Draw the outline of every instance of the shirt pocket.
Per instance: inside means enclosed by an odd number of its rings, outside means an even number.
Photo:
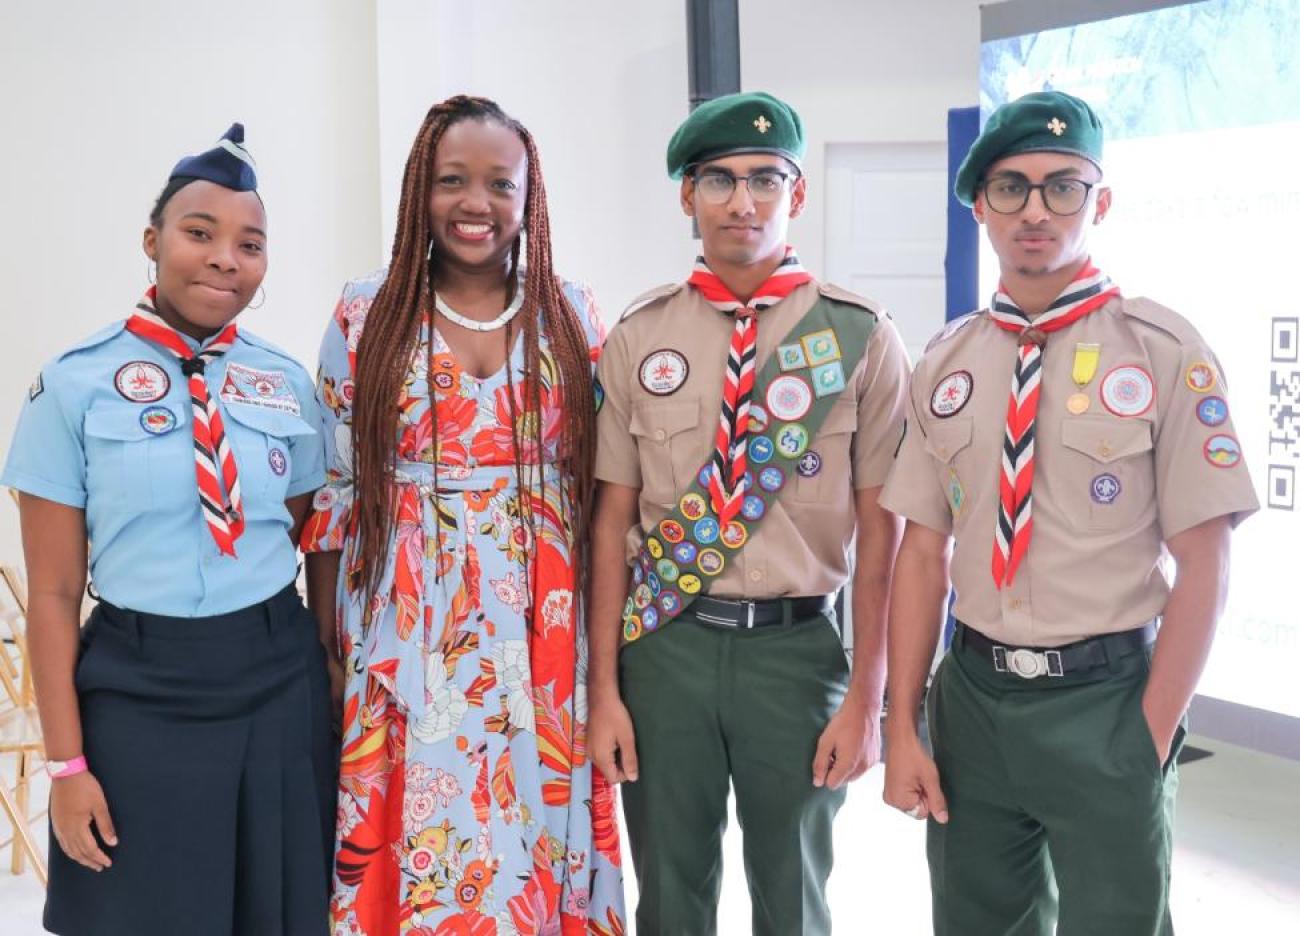
[[[237,461],[241,488],[245,497],[244,509],[247,516],[279,516],[293,475],[292,446],[294,438],[316,434],[316,429],[293,413],[252,405],[232,403],[223,407],[229,439]]]
[[[850,491],[852,475],[851,450],[857,425],[857,402],[852,399],[840,399],[834,403],[807,451],[816,455],[816,471],[809,476],[799,471],[799,465],[809,463],[801,459],[795,459],[792,466],[797,476],[791,498],[798,502],[820,502],[829,508],[842,511],[851,499]],[[867,440],[857,439],[859,445]]]
[[[629,430],[636,439],[641,470],[644,495],[651,501],[662,506],[673,505],[679,493],[685,491],[703,463],[692,465],[690,453],[694,437],[691,431],[700,429],[699,399],[660,403],[644,403],[634,406],[630,417]]]
[[[184,407],[166,404],[135,405],[111,403],[92,407],[85,415],[84,426],[88,497],[111,509],[117,507],[135,512],[170,503],[174,479],[168,477],[168,461],[189,453],[188,490],[192,495],[195,489],[192,449],[187,442],[187,414]]]
[[[1062,423],[1062,463],[1060,472],[1053,471],[1054,485],[1062,485],[1059,496],[1065,518],[1077,529],[1095,532],[1111,532],[1126,529],[1149,519],[1148,514],[1155,509],[1153,442],[1150,422],[1144,419],[1079,416]]]

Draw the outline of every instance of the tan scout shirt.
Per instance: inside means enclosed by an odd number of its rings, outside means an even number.
[[[1021,646],[1053,646],[1141,625],[1161,612],[1169,595],[1164,541],[1208,519],[1231,514],[1234,524],[1259,507],[1241,451],[1235,464],[1217,464],[1210,454],[1235,440],[1223,377],[1213,354],[1187,320],[1147,299],[1118,299],[1047,338],[1042,359],[1041,388],[1036,420],[1031,542],[1011,585],[996,589],[991,571],[1005,423],[1018,337],[997,327],[984,310],[954,324],[932,342],[914,371],[906,436],[881,499],[883,505],[915,522],[956,537],[950,572],[957,595],[954,616],[994,639]],[[1081,388],[1072,377],[1078,343],[1101,344],[1095,376]],[[1105,380],[1115,368],[1136,366],[1146,372],[1154,398],[1141,414],[1115,415],[1142,407],[1144,381]],[[944,379],[959,371],[970,375],[970,397],[956,410],[963,379]],[[1088,410],[1076,415],[1066,408],[1071,394],[1087,394]],[[957,385],[957,396],[941,397]]]
[[[792,471],[777,500],[741,550],[711,584],[709,593],[716,597],[756,599],[829,594],[847,582],[856,520],[853,490],[883,485],[902,432],[909,363],[897,330],[877,305],[831,285],[805,284],[759,315],[756,366],[761,371],[771,354],[822,295],[874,312],[880,317],[863,356],[809,447],[822,457],[821,471],[809,478]],[[669,513],[712,455],[721,406],[724,372],[734,321],[708,304],[695,289],[679,285],[658,290],[638,302],[610,332],[597,369],[606,396],[598,417],[597,479],[640,489],[641,528],[648,531]],[[666,395],[651,394],[641,382],[640,371],[645,358],[662,349],[679,352],[689,368],[681,386]],[[628,536],[627,557],[630,565],[644,534],[635,527]],[[843,314],[869,314],[846,308]]]

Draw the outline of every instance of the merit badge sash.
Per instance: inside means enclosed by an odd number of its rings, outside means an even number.
[[[758,375],[750,415],[746,474],[738,516],[721,523],[710,490],[714,461],[705,462],[670,514],[647,533],[633,566],[631,586],[622,615],[623,644],[637,640],[682,613],[726,567],[726,562],[744,546],[794,473],[815,474],[820,468],[820,458],[810,445],[865,352],[876,319],[857,310],[850,316],[832,316],[836,302],[822,297],[778,346]]]

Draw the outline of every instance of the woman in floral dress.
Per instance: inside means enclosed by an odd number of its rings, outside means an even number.
[[[624,934],[624,909],[614,793],[586,758],[586,639],[581,607],[592,480],[595,398],[591,369],[604,335],[591,294],[552,273],[546,200],[536,150],[526,130],[485,99],[456,97],[430,110],[407,162],[391,267],[347,284],[321,347],[319,380],[330,474],[303,535],[312,603],[338,620],[343,683],[342,756],[332,919],[336,934],[443,936]]]

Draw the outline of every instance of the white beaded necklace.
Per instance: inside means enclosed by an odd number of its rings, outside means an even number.
[[[437,311],[450,321],[466,329],[480,333],[493,331],[503,327],[511,321],[517,314],[522,306],[524,297],[524,291],[517,283],[514,298],[508,307],[499,316],[487,321],[481,321],[467,317],[457,312],[445,303],[443,299],[435,293],[434,300]]]

